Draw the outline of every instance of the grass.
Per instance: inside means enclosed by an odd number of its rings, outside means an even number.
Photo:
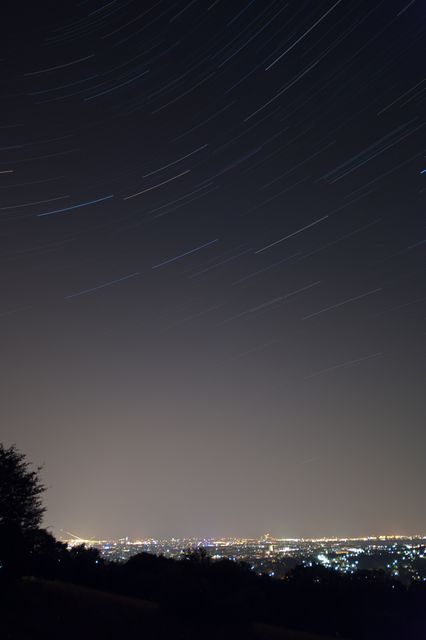
[[[199,621],[173,616],[163,611],[158,604],[138,599],[104,592],[81,586],[51,581],[27,578],[2,598],[0,635],[2,640],[127,640],[240,640],[320,640],[319,636],[286,630],[262,624],[256,624],[251,626],[217,625],[214,620]]]

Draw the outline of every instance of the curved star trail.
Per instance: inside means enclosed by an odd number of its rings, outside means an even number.
[[[388,530],[426,531],[422,510],[409,507],[422,498],[424,433],[426,216],[425,9],[421,1],[272,0],[84,2],[11,4],[1,25],[0,210],[2,378],[2,440],[16,442],[32,459],[45,461],[49,479],[49,517],[60,526],[89,535],[211,535],[273,533],[278,535],[343,534]],[[291,459],[319,459],[314,478],[308,465],[294,478]],[[59,496],[64,486],[75,487],[66,507]],[[89,506],[89,492],[100,509]],[[317,508],[329,496],[327,510]]]

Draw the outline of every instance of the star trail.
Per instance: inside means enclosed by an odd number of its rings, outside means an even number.
[[[420,0],[259,1],[82,1],[8,4],[1,28],[0,184],[2,392],[0,441],[16,445],[46,467],[49,526],[100,536],[258,535],[267,530],[282,536],[424,533],[425,361],[426,194],[425,77],[426,8]]]

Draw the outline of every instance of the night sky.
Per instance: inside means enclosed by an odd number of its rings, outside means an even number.
[[[44,464],[43,477],[48,487],[46,526],[87,536],[181,536],[258,535],[268,531],[277,536],[425,533],[424,488],[425,480],[426,158],[425,4],[419,0],[247,0],[121,1],[5,2],[1,23],[0,198],[1,441],[18,446],[36,464]]]

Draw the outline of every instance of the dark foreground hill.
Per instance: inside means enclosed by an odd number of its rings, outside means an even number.
[[[107,593],[88,587],[32,578],[23,580],[2,597],[1,614],[1,640],[78,640],[87,638],[91,640],[133,639],[148,640],[232,640],[236,639],[259,640],[327,640],[328,637],[288,630],[267,624],[216,622],[214,614],[207,620],[192,619],[190,615],[181,616],[165,611],[159,604],[130,597]]]

